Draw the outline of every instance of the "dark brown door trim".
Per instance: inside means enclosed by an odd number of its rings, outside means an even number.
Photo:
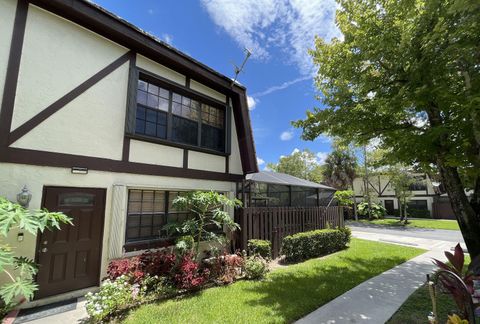
[[[101,269],[103,250],[104,231],[105,221],[106,195],[107,189],[103,188],[79,187],[44,186],[43,189],[42,204],[42,208],[46,208],[48,191],[69,193],[73,192],[94,193],[96,207],[101,217],[100,223],[95,225],[99,226],[99,237],[97,242],[98,246],[98,257],[93,261],[93,265],[97,267],[92,277],[84,287],[80,282],[75,282],[65,286],[61,286],[59,291],[59,287],[54,287],[54,292],[45,291],[45,287],[43,287],[44,291],[38,291],[35,295],[35,299],[42,298],[89,287],[98,286],[100,282]],[[41,249],[45,247],[42,241],[47,237],[53,237],[55,232],[44,232],[37,236],[35,260],[36,264],[41,264],[41,260],[42,254]],[[36,276],[37,282],[39,279],[40,273]],[[79,231],[80,224],[76,224]],[[53,265],[50,262],[49,267]],[[39,288],[43,288],[41,284]],[[65,231],[65,226],[62,231]],[[61,208],[57,206],[59,210]],[[68,227],[70,225],[64,225]]]

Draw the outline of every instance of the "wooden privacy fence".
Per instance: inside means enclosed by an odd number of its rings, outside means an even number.
[[[333,206],[330,207],[250,207],[237,209],[235,215],[235,220],[241,227],[237,244],[237,248],[246,249],[248,239],[255,239],[269,240],[272,244],[272,249],[273,257],[276,258],[279,254],[282,241],[284,237],[295,233],[327,228],[327,223],[331,228],[344,226],[343,207]]]

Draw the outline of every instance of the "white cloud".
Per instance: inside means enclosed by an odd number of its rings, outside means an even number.
[[[327,152],[318,152],[316,155],[317,159],[317,163],[321,165],[322,164],[324,164],[327,157],[329,153]]]
[[[289,130],[290,131],[285,131],[281,133],[280,138],[283,141],[287,141],[292,139],[293,137],[293,131]]]
[[[295,147],[291,154],[292,155],[296,153],[300,152],[300,149],[296,148]]]
[[[154,14],[154,10],[152,9],[148,9],[147,13],[148,11],[148,15],[149,13],[150,15]]]
[[[277,91],[282,90],[291,86],[299,82],[307,80],[313,78],[310,76],[303,76],[305,77],[300,77],[296,79],[289,81],[283,82],[282,84],[278,85],[272,86],[263,91],[254,94],[255,97],[259,97],[267,95]]]
[[[251,96],[247,96],[247,100],[248,108],[249,110],[253,110],[255,108],[257,103],[258,103],[258,99],[255,99],[255,98]]]
[[[262,159],[258,157],[257,158],[257,163],[258,165],[262,165],[265,164],[265,161]]]
[[[172,45],[173,41],[173,36],[169,34],[166,34],[166,33],[162,35],[162,40],[167,43],[167,44]]]
[[[318,35],[328,40],[334,37],[342,36],[335,24],[334,17],[337,6],[335,0],[202,0],[202,4],[209,14],[213,21],[242,47],[249,48],[252,52],[252,57],[261,60],[268,60],[271,56],[272,48],[281,49],[289,63],[295,64],[303,75],[312,75],[314,71],[312,61],[307,51],[314,46],[314,36]]]

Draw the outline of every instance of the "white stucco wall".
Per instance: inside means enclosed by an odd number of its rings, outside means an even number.
[[[43,167],[16,164],[0,163],[0,195],[16,202],[16,194],[20,192],[23,186],[27,185],[32,194],[32,198],[29,208],[38,210],[41,206],[43,186],[48,186],[105,188],[107,193],[106,199],[105,218],[102,255],[101,276],[104,277],[109,255],[119,255],[120,251],[110,251],[110,240],[114,237],[119,237],[124,241],[124,225],[126,221],[126,211],[121,209],[114,221],[112,215],[112,208],[117,202],[112,199],[113,186],[125,187],[124,194],[128,188],[135,188],[165,190],[212,190],[229,193],[232,197],[235,190],[235,183],[218,181],[202,180],[119,173],[103,172],[90,170],[87,175],[72,174],[70,170],[65,168]],[[34,236],[26,234],[23,242],[16,242],[17,231],[12,231],[4,242],[12,245],[16,254],[34,258],[36,241]],[[116,199],[126,202],[126,197],[121,195]]]
[[[143,163],[161,165],[176,167],[183,167],[183,149],[157,144],[141,141],[131,140],[130,145],[130,150],[129,161]]]
[[[13,26],[15,15],[17,2],[14,0],[0,0],[0,64],[0,102],[2,102],[3,96],[3,88],[4,88],[8,59],[9,55],[12,36]]]
[[[186,82],[186,77],[183,75],[165,66],[155,62],[141,55],[137,55],[137,60],[136,64],[138,67],[148,71],[165,78],[169,80],[180,84],[185,86]]]
[[[121,159],[122,153],[126,107],[127,81],[128,75],[128,62],[127,62],[54,114],[40,124],[14,143],[11,147],[26,148],[32,148],[38,150],[106,158],[117,160]],[[15,112],[23,108],[16,107]]]
[[[12,130],[16,128],[108,65],[128,50],[96,34],[66,20],[30,4],[28,12],[15,104],[15,109],[12,122]],[[123,94],[119,88],[116,94]]]
[[[225,95],[202,84],[192,79],[191,81],[190,79],[190,88],[203,94],[211,97],[224,103],[226,102],[226,97]]]
[[[214,155],[190,150],[188,154],[188,168],[193,169],[204,170],[216,172],[225,172],[225,157],[223,156]]]

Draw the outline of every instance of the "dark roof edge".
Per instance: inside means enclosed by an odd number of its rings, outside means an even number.
[[[243,170],[245,174],[258,171],[247,102],[246,88],[238,83],[233,83],[231,79],[194,59],[135,26],[101,7],[91,2],[84,0],[18,0],[28,2],[50,12],[69,20],[133,51],[166,66],[232,98],[237,104],[238,109],[233,109],[236,116],[236,126],[240,149]]]
[[[98,10],[123,24],[149,38],[188,60],[210,72],[215,74],[220,77],[232,83],[232,79],[225,75],[213,69],[207,65],[197,60],[167,43],[163,41],[154,35],[142,29],[125,19],[117,15],[94,2],[89,0],[79,0],[90,6],[95,9]],[[234,82],[233,85],[242,89],[246,90],[246,87],[242,85],[237,82]]]

